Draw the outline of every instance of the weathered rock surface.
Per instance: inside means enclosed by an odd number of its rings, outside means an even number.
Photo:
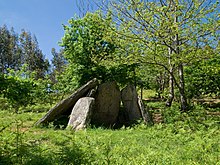
[[[86,97],[95,97],[96,91],[96,89],[93,89],[89,90],[88,95],[87,93]]]
[[[48,113],[39,120],[36,124],[37,125],[42,124],[46,124],[57,119],[64,114],[66,115],[71,113],[71,111],[76,102],[82,97],[86,96],[89,91],[90,90],[94,88],[98,85],[98,83],[97,79],[93,79],[84,85],[67,98],[58,103],[58,104],[48,111]]]
[[[122,93],[122,101],[126,112],[127,112],[130,123],[131,122],[141,119],[142,115],[141,114],[140,108],[138,102],[138,97],[136,89],[134,85],[129,85],[127,86],[123,89],[121,93]]]
[[[94,112],[92,116],[92,123],[98,125],[110,126],[116,123],[119,111],[121,98],[121,94],[116,82],[109,82],[102,84],[98,87],[97,92],[95,99],[95,107]]]
[[[72,112],[70,116],[70,119],[68,123],[68,128],[69,128],[73,130],[78,130],[86,128],[90,123],[91,119],[91,116],[94,108],[95,100],[94,98],[90,97],[83,97],[78,100],[73,108]]]

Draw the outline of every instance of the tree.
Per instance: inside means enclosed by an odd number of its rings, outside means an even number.
[[[49,61],[45,59],[43,54],[38,45],[36,37],[27,32],[23,30],[20,36],[16,33],[12,27],[10,31],[5,24],[3,27],[0,27],[0,95],[6,98],[13,106],[17,111],[20,106],[29,104],[35,101],[42,101],[46,94],[50,92],[49,86],[50,82],[46,80],[46,73],[48,70],[49,65]],[[32,79],[34,74],[35,79],[36,80]]]
[[[24,68],[20,71],[15,71],[12,69],[10,69],[8,74],[4,74],[1,78],[0,80],[1,84],[1,90],[0,94],[3,95],[4,99],[5,97],[13,107],[14,108],[16,113],[18,112],[19,107],[27,105],[32,102],[33,97],[32,96],[32,91],[34,87],[34,82],[29,78],[24,78],[27,77],[22,75],[26,72],[24,72]]]
[[[9,31],[6,25],[2,26],[4,27],[0,27],[0,65],[1,73],[8,73],[8,69],[19,70],[25,63],[28,64],[28,70],[31,71],[35,71],[36,73],[36,79],[44,77],[46,72],[48,69],[49,65],[49,61],[45,59],[45,58],[42,52],[39,48],[36,36],[32,36],[31,33],[29,33],[22,29],[22,34],[21,32],[20,36],[16,33],[15,33],[13,28],[12,27]]]
[[[138,48],[136,53],[133,53],[134,57],[138,62],[156,65],[164,68],[170,74],[170,98],[167,103],[170,107],[174,96],[174,83],[180,93],[181,111],[183,112],[187,111],[188,107],[187,99],[185,91],[184,66],[188,65],[202,59],[210,57],[210,53],[204,50],[206,45],[213,47],[215,50],[216,44],[216,40],[219,40],[219,1],[214,2],[210,0],[189,0],[185,1],[179,0],[156,0],[152,1],[132,0],[111,0],[113,1],[108,1],[110,6],[109,10],[115,18],[119,25],[120,32],[117,33],[119,38],[125,38],[124,42],[127,42],[135,44],[138,42],[140,46]],[[102,7],[106,6],[102,3]]]
[[[6,71],[5,66],[6,68],[7,55],[9,51],[9,42],[8,38],[10,38],[9,35],[10,37],[10,33],[6,26],[3,26],[0,30],[1,30],[0,41],[0,52],[1,72],[2,74]]]
[[[18,70],[21,65],[21,53],[18,41],[18,35],[15,33],[13,28],[12,27],[9,31],[6,25],[2,26],[4,27],[0,27],[0,65],[1,73],[8,73],[7,69],[13,69]]]
[[[64,52],[65,56],[68,61],[68,66],[73,73],[78,79],[79,85],[83,84],[94,77],[96,77],[102,80],[107,79],[107,71],[104,65],[106,59],[111,57],[114,52],[115,47],[114,43],[107,41],[107,37],[108,30],[112,23],[110,18],[104,19],[100,17],[99,13],[89,13],[81,19],[73,19],[69,20],[69,26],[64,26],[65,34],[62,40],[62,45],[64,48]]]
[[[51,61],[52,63],[52,72],[50,74],[50,80],[51,80],[53,84],[57,84],[54,86],[58,86],[56,88],[62,84],[57,85],[58,82],[58,78],[59,80],[61,76],[62,77],[63,72],[64,73],[66,65],[67,65],[67,62],[65,58],[64,57],[63,49],[61,49],[58,53],[55,48],[52,48],[51,53],[53,57]]]
[[[209,59],[204,59],[189,66],[187,66],[185,70],[187,83],[186,84],[187,94],[189,98],[195,98],[207,96],[216,96],[216,97],[220,96],[220,51],[216,49],[215,53],[213,50],[214,57]]]
[[[61,74],[64,70],[64,67],[66,63],[66,59],[64,58],[64,54],[62,49],[61,48],[60,52],[56,52],[56,49],[54,48],[52,48],[51,53],[53,57],[51,61],[53,66],[53,71],[59,73],[57,74]]]
[[[35,35],[32,37],[31,33],[27,32],[24,30],[22,30],[22,32],[20,36],[20,44],[21,44],[23,64],[27,64],[28,66],[28,71],[32,71],[31,72],[35,71],[36,73],[36,79],[43,78],[44,78],[45,74],[48,70],[49,66],[49,61],[46,59],[45,58],[42,52],[39,48],[38,42],[36,37]]]
[[[115,26],[110,15],[106,14],[104,18],[100,12],[94,13],[89,13],[84,17],[80,19],[71,19],[69,22],[70,26],[64,26],[65,30],[65,34],[62,41],[62,45],[64,48],[64,52],[65,56],[68,61],[68,65],[65,76],[66,74],[69,79],[75,75],[75,81],[80,85],[95,77],[96,78],[103,82],[110,81],[115,81],[123,85],[129,82],[136,83],[139,79],[136,73],[136,69],[140,65],[131,62],[127,63],[127,51],[123,49],[129,45],[125,45],[115,38],[115,34],[113,30]]]
[[[94,11],[94,4],[91,4],[94,2],[90,0],[75,0],[76,5],[79,13],[79,16],[82,17],[86,16],[87,12],[91,11],[90,12]]]

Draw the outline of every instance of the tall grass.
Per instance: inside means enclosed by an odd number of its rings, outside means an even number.
[[[123,127],[120,129],[114,130],[99,128],[89,128],[83,131],[73,132],[66,130],[60,130],[53,127],[53,124],[48,128],[39,128],[33,127],[34,123],[45,113],[35,113],[31,112],[19,114],[14,114],[7,111],[0,111],[0,164],[35,165],[69,165],[73,164],[78,165],[83,164],[100,165],[104,164],[121,165],[127,165],[176,164],[174,165],[183,164],[211,164],[220,164],[220,142],[219,138],[220,134],[219,117],[207,116],[205,109],[198,106],[188,114],[180,114],[175,107],[169,109],[163,110],[159,103],[150,104],[150,106],[159,108],[165,120],[163,123],[152,126],[147,126],[141,123],[132,127]]]

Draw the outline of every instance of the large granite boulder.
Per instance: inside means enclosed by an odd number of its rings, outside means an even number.
[[[68,128],[72,130],[78,130],[86,128],[90,123],[91,119],[92,112],[94,108],[95,100],[94,98],[90,97],[84,97],[78,100],[73,108],[72,112],[70,116],[70,119],[68,123]]]
[[[116,83],[117,82],[109,82],[102,84],[98,87],[97,92],[95,99],[95,108],[92,117],[92,123],[96,125],[111,126],[115,124],[116,123],[120,107],[121,98],[121,94],[119,88]]]
[[[129,120],[129,122],[136,122],[134,121],[138,120],[142,118],[140,107],[138,103],[138,95],[136,89],[134,85],[128,85],[122,90],[121,94],[122,92],[122,99],[123,105],[124,107],[126,112],[127,112]]]
[[[57,120],[61,117],[59,116],[67,116],[71,114],[71,111],[76,102],[82,97],[85,97],[91,89],[96,88],[98,84],[98,80],[97,79],[93,79],[84,85],[67,98],[58,103],[58,104],[48,111],[48,113],[39,120],[36,124],[37,125],[42,124],[46,124],[53,121]]]

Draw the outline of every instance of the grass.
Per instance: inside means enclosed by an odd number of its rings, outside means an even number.
[[[201,113],[201,109],[197,108],[193,114],[187,115],[173,114],[175,111],[175,105],[174,109],[170,109],[163,114],[166,118],[166,123],[159,124],[149,127],[141,123],[138,125],[128,128],[124,127],[118,130],[114,130],[99,128],[89,128],[83,131],[73,132],[66,130],[55,129],[51,124],[49,128],[40,128],[33,127],[34,123],[46,113],[27,112],[20,114],[9,113],[9,111],[0,111],[0,164],[23,164],[38,165],[42,164],[47,165],[82,164],[103,165],[101,164],[128,165],[175,164],[211,164],[220,164],[220,142],[219,137],[220,133],[219,124],[219,118],[204,118],[204,116],[198,116],[197,111]],[[159,108],[160,103],[154,103],[150,106]],[[199,124],[196,120],[200,120]]]
[[[154,98],[156,96],[156,92],[153,90],[148,90],[144,89],[143,92],[142,97],[144,98],[142,99],[149,98]],[[138,95],[141,96],[141,91],[140,88],[138,91]]]

